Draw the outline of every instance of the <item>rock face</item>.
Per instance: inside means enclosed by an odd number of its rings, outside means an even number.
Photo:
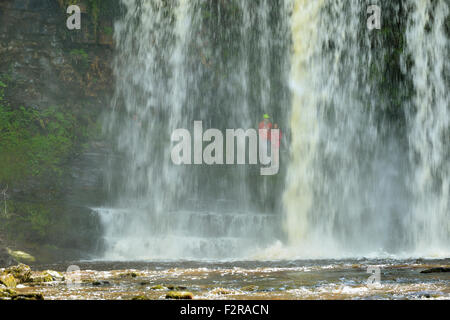
[[[108,108],[113,91],[114,83],[111,66],[113,54],[113,27],[115,10],[120,7],[119,0],[102,1],[80,0],[75,2],[82,7],[82,30],[68,30],[66,24],[68,16],[66,10],[70,0],[0,0],[0,80],[5,102],[15,110],[23,106],[27,110],[44,112],[52,107],[57,107],[68,111],[75,120],[74,127],[83,129],[84,135],[88,136],[88,130],[98,126],[97,121],[102,111]],[[4,232],[15,241],[30,242],[35,245],[30,252],[42,263],[58,260],[81,259],[99,247],[99,232],[98,220],[84,204],[96,204],[90,200],[100,201],[102,177],[100,165],[94,161],[102,163],[106,152],[101,148],[102,144],[94,132],[86,141],[77,140],[69,154],[70,159],[65,159],[63,168],[59,168],[63,174],[59,176],[49,174],[39,178],[31,177],[9,184],[8,195],[10,202],[16,201],[21,209],[29,207],[27,202],[39,205],[43,212],[49,211],[49,216],[43,218],[58,221],[43,231],[48,233],[44,236],[36,235],[32,228],[17,218],[20,229],[15,225],[2,230],[1,226],[7,224],[0,220],[0,232]],[[18,262],[30,263],[33,261],[15,259],[5,252],[0,243],[0,267],[8,267]],[[81,144],[89,146],[89,150],[81,150]],[[11,229],[21,235],[9,234]],[[18,212],[26,217],[28,213]],[[0,180],[0,188],[4,187]],[[16,243],[19,247],[24,243]]]
[[[87,13],[82,16],[82,29],[70,31],[66,26],[67,15],[63,3],[56,0],[42,0],[38,1],[22,0],[1,0],[0,5],[0,55],[1,59],[0,72],[9,76],[14,84],[14,90],[8,90],[7,97],[13,104],[43,108],[53,105],[67,104],[68,100],[75,101],[85,98],[96,100],[105,98],[105,92],[110,90],[112,81],[111,72],[109,65],[112,51],[112,41],[106,41],[104,33],[112,27],[112,21],[99,20],[94,28],[91,15]]]

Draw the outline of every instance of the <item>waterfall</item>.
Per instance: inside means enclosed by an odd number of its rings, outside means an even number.
[[[367,6],[365,1],[296,1],[292,18],[292,32],[294,47],[292,62],[291,83],[293,98],[291,123],[292,131],[292,157],[288,172],[288,181],[285,196],[285,229],[289,238],[289,245],[294,248],[295,254],[311,257],[346,255],[354,255],[382,249],[388,240],[390,217],[394,213],[395,199],[383,188],[396,188],[395,173],[389,161],[395,161],[381,143],[381,137],[373,116],[376,108],[380,108],[380,99],[370,78],[370,65],[378,63],[373,58],[370,46],[371,32],[365,32],[364,18]],[[384,162],[387,167],[380,170],[379,165]]]
[[[105,131],[113,147],[110,163],[105,167],[109,199],[103,208],[94,208],[101,218],[105,242],[105,259],[274,259],[355,257],[364,256],[431,256],[448,254],[450,163],[449,159],[448,30],[449,7],[446,1],[406,0],[397,3],[375,0],[292,0],[224,1],[174,0],[164,1],[122,0],[124,15],[115,23],[116,58],[114,64],[116,91],[111,110],[105,120]],[[262,177],[249,165],[174,165],[170,160],[171,134],[178,127],[192,131],[194,120],[203,121],[203,129],[256,128],[264,112],[280,125],[287,148],[282,149],[280,172],[276,177]],[[384,30],[369,30],[367,7],[380,5]],[[396,48],[390,48],[386,39],[394,33]]]
[[[444,23],[448,17],[448,5],[443,1],[406,1],[405,8],[408,15],[405,55],[409,55],[414,65],[411,70],[404,65],[404,71],[413,81],[414,100],[406,106],[409,111],[406,121],[409,152],[405,152],[405,147],[390,127],[377,116],[390,101],[383,98],[371,69],[383,70],[386,46],[373,48],[376,40],[374,31],[365,30],[366,8],[373,4],[379,4],[385,14],[389,6],[397,20],[401,4],[388,5],[374,1],[313,1],[299,0],[295,2],[291,28],[294,46],[292,61],[291,83],[293,98],[291,123],[292,131],[292,155],[287,176],[288,181],[284,197],[285,206],[284,229],[288,236],[288,250],[280,250],[279,257],[328,257],[397,255],[418,256],[448,253],[449,221],[449,127],[448,80],[444,76],[448,71],[448,46]]]
[[[414,196],[414,200],[410,224],[410,240],[414,246],[421,254],[436,255],[448,253],[450,240],[450,117],[449,80],[448,76],[450,72],[448,35],[445,30],[446,22],[448,28],[449,10],[448,1],[423,1],[415,0],[409,2],[408,8],[412,13],[409,18],[406,32],[407,50],[405,54],[409,56],[413,64],[411,73],[415,93],[411,102],[407,104],[409,127],[410,160],[414,171],[409,183]]]
[[[172,131],[181,127],[192,131],[194,120],[203,120],[203,129],[256,128],[263,113],[271,111],[273,103],[283,103],[289,96],[284,89],[282,71],[273,76],[274,69],[288,68],[288,52],[285,48],[288,37],[288,19],[272,18],[287,14],[284,7],[279,8],[275,2],[263,1],[261,5],[247,1],[225,2],[191,0],[157,1],[123,0],[124,14],[115,24],[116,58],[114,64],[114,72],[117,79],[112,111],[105,119],[106,135],[110,136],[114,152],[106,169],[109,201],[103,208],[94,208],[100,217],[104,234],[105,259],[210,259],[247,257],[249,252],[279,237],[279,217],[264,205],[277,202],[275,192],[259,186],[268,186],[252,166],[173,165],[169,155],[173,144],[170,140]],[[277,56],[278,64],[274,67],[272,56]]]

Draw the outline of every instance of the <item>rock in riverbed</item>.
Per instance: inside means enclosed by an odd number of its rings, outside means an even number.
[[[24,264],[19,264],[19,265],[11,267],[4,269],[3,274],[6,275],[11,275],[17,280],[17,284],[22,283],[31,282],[32,280],[32,275],[31,268],[28,266]]]
[[[15,288],[18,283],[18,282],[14,276],[10,274],[3,274],[5,275],[0,275],[0,284],[2,284],[8,288]]]
[[[17,294],[17,292],[11,289],[7,288],[0,288],[0,300],[4,300],[8,299],[8,300],[12,298],[13,296]]]
[[[431,273],[435,273],[450,272],[450,268],[448,267],[435,267],[437,268],[432,268],[421,271],[420,273],[425,273],[423,274]]]
[[[151,290],[166,290],[167,288],[161,285],[155,285],[151,287]]]
[[[44,300],[44,298],[42,294],[38,293],[30,293],[26,294],[16,294],[11,297],[12,300]]]
[[[167,299],[193,299],[193,295],[191,292],[183,291],[171,291],[167,293],[165,297]]]

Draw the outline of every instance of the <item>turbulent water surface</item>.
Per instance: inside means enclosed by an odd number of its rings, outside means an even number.
[[[65,273],[66,282],[49,283],[45,286],[23,287],[17,290],[24,292],[41,292],[46,299],[132,299],[138,296],[144,296],[151,299],[164,299],[169,288],[193,292],[194,299],[450,299],[450,273],[433,273],[425,274],[419,272],[429,268],[449,265],[450,260],[421,260],[360,259],[358,260],[309,260],[277,262],[253,262],[249,261],[215,262],[170,261],[164,262],[76,262],[81,271]],[[380,268],[380,283],[367,284],[370,275],[367,271],[368,266]],[[56,264],[34,267],[38,269],[54,269],[65,272],[69,264]]]

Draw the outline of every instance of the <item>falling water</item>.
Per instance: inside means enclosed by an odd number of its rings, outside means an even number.
[[[450,72],[448,35],[445,30],[445,25],[449,18],[449,2],[444,0],[434,1],[416,1],[410,1],[408,9],[412,11],[407,26],[406,37],[408,50],[406,54],[411,58],[413,65],[411,74],[415,92],[413,100],[407,105],[408,110],[410,155],[411,162],[414,169],[413,175],[409,183],[414,197],[414,201],[411,219],[410,240],[421,255],[448,255],[450,239],[450,119],[449,79]]]
[[[438,249],[448,248],[449,224],[449,139],[448,83],[444,76],[448,68],[448,46],[444,28],[445,20],[448,16],[448,5],[443,1],[406,1],[409,20],[406,35],[408,49],[414,63],[412,73],[405,66],[405,71],[413,80],[415,93],[407,123],[410,128],[408,135],[412,163],[408,165],[407,153],[396,135],[387,133],[392,130],[375,116],[386,102],[372,77],[371,69],[382,70],[386,47],[373,49],[374,32],[365,29],[366,8],[377,1],[309,1],[297,0],[295,4],[292,19],[292,32],[294,47],[291,78],[294,98],[292,108],[292,157],[288,174],[288,183],[285,195],[285,230],[289,237],[288,250],[279,250],[279,257],[330,257],[374,255],[434,255]],[[397,15],[401,6],[393,4],[393,10]],[[381,7],[386,10],[386,4],[382,2]],[[413,179],[407,179],[412,171]],[[431,30],[425,32],[427,24]],[[430,20],[432,9],[434,18]]]
[[[203,130],[210,128],[256,128],[262,114],[272,108],[273,103],[282,103],[289,96],[283,88],[281,76],[273,76],[272,55],[280,61],[276,68],[287,68],[288,51],[284,48],[288,36],[286,18],[273,21],[273,15],[284,15],[284,8],[278,9],[275,3],[265,1],[261,6],[245,1],[230,3],[190,0],[157,1],[122,0],[126,14],[115,24],[115,36],[117,55],[114,66],[117,83],[114,109],[107,118],[107,134],[111,136],[115,152],[107,169],[110,199],[106,207],[94,209],[100,214],[104,230],[106,259],[212,259],[245,257],[248,252],[277,238],[279,218],[265,206],[277,193],[257,186],[268,185],[256,172],[260,169],[249,166],[176,166],[170,161],[171,134],[177,127],[192,130],[194,120],[203,120]]]
[[[282,259],[395,255],[428,255],[448,253],[449,234],[449,152],[448,43],[445,25],[450,11],[445,1],[406,0],[401,3],[361,0],[210,1],[190,0],[156,1],[122,0],[126,14],[115,24],[116,57],[114,69],[117,80],[113,109],[106,120],[107,133],[112,139],[114,155],[106,169],[110,198],[105,207],[95,209],[102,221],[105,239],[105,258],[114,259]],[[192,130],[194,120],[203,120],[203,129],[250,128],[257,126],[262,114],[268,112],[280,124],[288,150],[282,150],[280,175],[270,178],[260,177],[253,166],[175,166],[170,162],[171,134],[176,127]],[[406,28],[402,55],[403,76],[411,82],[411,88],[403,83],[396,88],[399,97],[414,97],[401,102],[405,106],[404,125],[393,125],[385,117],[393,98],[383,81],[383,73],[390,68],[385,57],[393,53],[379,35],[385,31],[366,29],[367,9],[371,5],[380,5],[384,14]]]
[[[369,76],[371,64],[375,64],[370,48],[371,32],[365,32],[364,16],[367,6],[364,1],[296,1],[292,18],[292,31],[294,47],[291,78],[294,97],[293,101],[291,124],[293,134],[292,145],[292,160],[289,167],[288,184],[285,195],[285,225],[290,243],[297,255],[313,257],[347,255],[355,255],[383,249],[388,241],[390,218],[395,212],[395,195],[385,188],[395,188],[398,184],[394,177],[399,171],[388,162],[394,161],[383,144],[373,117],[375,108],[380,107],[379,97]],[[387,166],[381,169],[380,164]]]

